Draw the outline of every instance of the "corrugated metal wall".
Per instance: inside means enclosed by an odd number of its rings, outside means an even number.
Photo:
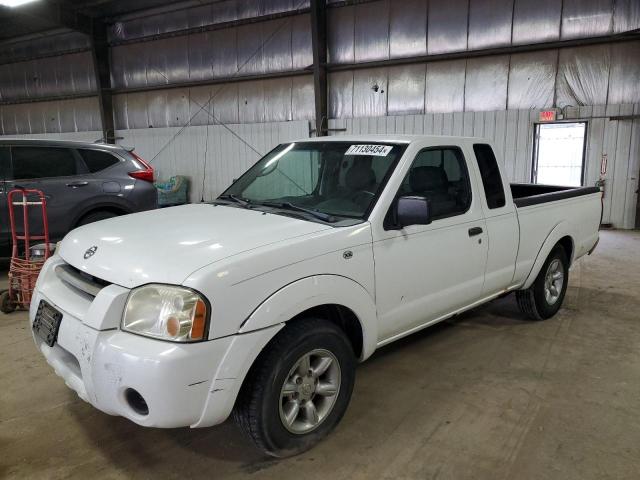
[[[331,73],[330,113],[337,118],[407,113],[444,112],[631,103],[640,101],[639,42],[635,42],[437,62],[397,67]],[[640,2],[634,0],[432,0],[380,0],[329,8],[328,57],[333,66],[424,55],[437,55],[617,34],[640,28]],[[111,29],[112,83],[115,89],[149,89],[175,84],[212,81],[236,76],[302,73],[312,62],[309,14],[290,14],[309,5],[308,0],[227,0],[181,10],[117,21]],[[59,35],[49,41],[18,42],[0,47],[0,104],[56,96],[90,95],[96,92],[90,53],[82,50],[71,54],[6,63],[11,58],[52,54],[52,43],[61,51],[88,49],[88,44],[75,34]],[[145,95],[129,93],[115,106],[120,128],[141,124],[174,125],[185,111],[184,98],[189,98],[186,88],[179,92],[161,91]],[[265,108],[263,113],[248,112],[247,118],[229,116],[229,121],[280,121],[284,119],[310,119],[310,78],[300,79],[285,78],[244,86],[248,92],[265,89],[267,99],[291,96],[290,109]],[[275,15],[290,15],[236,26],[224,22]],[[238,91],[239,110],[245,100]],[[30,133],[8,130],[4,133]],[[372,86],[380,86],[373,95]]]
[[[0,105],[0,134],[5,135],[71,132],[94,131],[101,129],[101,122],[97,97],[89,97],[85,98],[16,104]]]
[[[402,1],[378,0],[329,10],[329,26],[330,62],[335,63],[357,63],[409,56],[430,55],[545,42],[602,36],[640,28],[640,7],[637,0],[408,0]]]
[[[229,77],[237,73],[241,76],[269,73],[298,71],[312,64],[310,20],[308,14],[293,17],[186,35],[172,37],[138,43],[119,45],[112,47],[112,83],[114,88],[136,88]]]
[[[59,56],[53,56],[11,63],[0,64],[0,101],[16,101],[33,100],[45,97],[94,93],[96,89],[95,77],[90,52],[80,52]]]
[[[345,122],[369,132],[399,122],[418,131],[495,135],[509,162],[508,173],[514,179],[527,180],[530,168],[532,124],[538,110],[554,106],[577,110],[589,118],[590,173],[603,152],[616,159],[609,184],[605,217],[618,226],[631,226],[636,196],[639,149],[636,122],[591,118],[629,109],[628,105],[640,103],[640,44],[639,40],[535,50],[539,43],[599,38],[640,29],[640,0],[367,0],[348,5],[338,0],[329,0],[328,21],[329,87],[329,111],[333,126]],[[117,21],[110,30],[115,121],[119,134],[146,144],[154,138],[159,142],[176,129],[188,125],[183,136],[230,142],[214,135],[217,123],[245,124],[268,130],[274,121],[302,125],[298,136],[308,136],[307,121],[314,117],[313,81],[308,68],[312,63],[309,13],[293,11],[309,8],[309,0],[222,0],[175,11],[125,17]],[[77,34],[58,32],[56,37],[0,45],[0,135],[96,131],[100,129],[94,77],[87,40]],[[174,147],[172,157],[160,161],[160,168],[175,173],[193,168],[190,158]],[[362,68],[363,64],[414,56],[428,56],[411,64]],[[529,45],[534,51],[476,56],[483,50]],[[233,76],[277,77],[211,85]],[[248,152],[231,141],[238,149],[224,153],[240,161]],[[225,169],[221,157],[212,157],[212,168]],[[239,25],[226,23],[250,18],[250,23]],[[433,56],[459,54],[460,58],[444,59]],[[198,153],[179,143],[197,159]]]
[[[591,105],[636,103],[640,101],[640,40],[620,43],[556,49],[514,54],[433,62],[389,67],[333,72],[329,77],[330,117],[337,118],[394,115],[402,113],[436,113],[470,111],[489,111],[503,109],[540,108]]]
[[[254,123],[312,119],[314,115],[313,90],[313,77],[306,75],[280,79],[257,80],[236,83],[186,88],[179,88],[115,95],[114,100],[116,115],[115,121],[117,129],[181,126],[186,124],[199,125],[214,124],[218,122],[229,123]]]
[[[347,130],[339,134],[414,134],[478,136],[492,140],[505,173],[512,182],[530,182],[533,159],[533,139],[534,125],[538,120],[538,110],[520,109],[477,112],[438,113],[380,117],[338,119],[330,120],[328,127]],[[640,115],[640,104],[570,108],[566,109],[566,119],[587,120],[587,150],[585,164],[585,185],[594,185],[600,176],[601,156],[606,153],[608,160],[605,189],[603,223],[610,223],[619,228],[633,228],[635,220],[635,202],[640,170],[640,119],[616,120],[598,117],[611,116]]]
[[[640,101],[640,41],[627,42],[477,58],[433,62],[411,65],[336,72],[329,75],[329,107],[331,118],[365,117],[416,113],[429,113],[574,106],[635,103]],[[215,120],[202,108],[212,97],[213,115],[222,122],[245,123],[310,119],[314,116],[312,76],[305,75],[291,77],[198,87],[165,89],[115,95],[116,127],[120,129],[177,126],[183,125],[191,119],[192,125],[202,125]],[[97,101],[88,99],[71,100],[0,106],[0,126],[2,134],[12,134],[96,129]],[[55,90],[57,82],[76,84],[78,92],[89,91],[95,86],[73,80],[74,64],[62,65],[61,56],[33,61],[35,70],[45,69],[40,62],[52,61],[72,76],[62,77],[56,68],[49,69],[48,81],[41,77],[33,95],[43,91]],[[78,107],[83,121],[72,121],[71,108]],[[19,95],[30,95],[23,77]],[[138,82],[147,82],[148,77],[144,76]]]
[[[240,175],[262,156],[280,143],[309,136],[309,123],[304,121],[255,124],[227,125],[228,129],[217,125],[189,127],[175,137],[181,129],[176,127],[166,128],[140,129],[119,131],[115,134],[122,139],[117,142],[126,146],[134,146],[137,152],[154,166],[160,179],[179,174],[188,176],[191,180],[190,201],[197,202],[202,198],[204,185],[204,200],[212,200],[231,184],[232,180]],[[229,129],[236,133],[244,142],[227,130]]]
[[[40,36],[32,38],[3,43],[0,47],[0,63],[16,62],[16,60],[40,56],[55,55],[61,52],[68,52],[84,50],[89,50],[89,40],[87,36],[79,32],[60,31],[58,32],[52,32],[45,36]]]

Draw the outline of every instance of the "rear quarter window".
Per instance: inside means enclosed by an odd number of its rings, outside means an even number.
[[[492,149],[488,144],[474,144],[473,147],[481,175],[482,181],[487,202],[489,209],[493,209],[503,207],[506,203],[502,180],[496,159]]]
[[[116,164],[119,163],[119,159],[110,153],[98,150],[82,149],[78,151],[82,158],[89,172],[94,173],[99,172]]]

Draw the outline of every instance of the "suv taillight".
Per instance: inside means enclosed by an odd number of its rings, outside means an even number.
[[[140,163],[143,168],[139,170],[133,171],[127,174],[133,178],[145,181],[152,182],[154,181],[154,170],[148,163],[135,153],[136,152],[131,151],[130,154]]]

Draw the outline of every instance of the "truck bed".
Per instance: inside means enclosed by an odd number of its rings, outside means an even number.
[[[569,198],[596,193],[600,191],[598,187],[570,187],[560,186],[542,185],[523,183],[511,183],[510,185],[514,204],[518,207],[524,207]]]

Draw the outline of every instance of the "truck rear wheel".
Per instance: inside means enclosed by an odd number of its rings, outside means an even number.
[[[545,320],[556,314],[561,307],[567,289],[569,264],[565,250],[558,244],[550,253],[534,282],[528,289],[516,291],[517,302],[520,309],[526,316],[533,320]]]
[[[352,347],[342,330],[330,322],[314,317],[293,322],[285,327],[262,352],[246,378],[235,406],[233,415],[236,422],[261,450],[270,455],[278,457],[292,456],[311,448],[321,440],[339,423],[347,408],[353,390],[356,362]]]

